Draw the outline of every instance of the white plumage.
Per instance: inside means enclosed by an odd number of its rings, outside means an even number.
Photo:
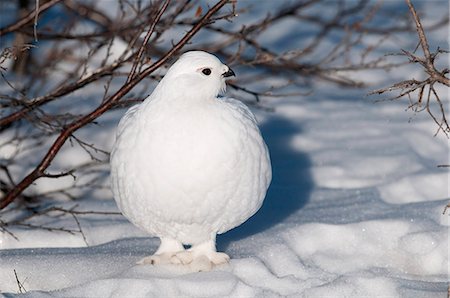
[[[161,263],[194,264],[201,270],[209,270],[213,265],[227,262],[229,258],[226,254],[216,252],[215,245],[216,234],[223,233],[243,223],[260,208],[271,180],[271,168],[269,154],[252,113],[243,103],[230,98],[217,98],[218,94],[225,90],[225,78],[235,73],[214,56],[200,50],[184,53],[171,67],[150,96],[143,103],[129,109],[119,124],[115,143],[111,156],[111,179],[114,196],[121,211],[131,222],[154,236],[161,238],[161,244],[155,254],[143,259],[140,263]],[[185,251],[182,244],[193,246]]]

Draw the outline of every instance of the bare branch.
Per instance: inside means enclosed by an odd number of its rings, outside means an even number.
[[[429,115],[438,127],[435,135],[441,132],[448,136],[450,132],[450,127],[446,117],[446,111],[443,103],[438,93],[435,88],[435,84],[442,84],[450,88],[450,79],[445,76],[449,73],[447,68],[440,71],[435,68],[435,61],[439,54],[448,52],[439,48],[433,53],[430,52],[428,41],[419,17],[413,5],[410,0],[405,0],[415,24],[420,46],[423,51],[423,57],[403,49],[401,54],[409,58],[409,62],[415,64],[419,64],[427,75],[427,79],[421,80],[411,79],[402,81],[385,88],[378,89],[368,94],[380,94],[400,90],[399,94],[388,99],[399,99],[407,95],[410,100],[409,108],[413,108],[415,112],[426,110]],[[436,116],[431,109],[432,103],[437,103],[440,115]],[[412,100],[411,95],[417,91],[417,100]],[[424,91],[428,88],[426,99],[424,103]],[[423,103],[426,106],[422,109]]]
[[[155,29],[157,22],[153,22],[149,29],[139,50],[134,62],[131,70],[127,79],[126,83],[130,83],[130,81],[134,78],[137,67],[140,62],[141,59],[145,49]],[[170,2],[169,0],[166,0],[156,16],[155,20],[159,20],[164,12],[165,12]]]
[[[48,0],[50,1],[44,3],[42,6],[38,7],[33,11],[31,12],[26,16],[15,23],[0,29],[0,36],[2,36],[8,33],[16,31],[34,21],[36,24],[36,19],[38,16],[38,14],[43,12],[50,8],[62,0]],[[39,4],[38,1],[37,4]]]
[[[14,273],[17,285],[18,285],[19,293],[25,293],[27,292],[24,286],[23,285],[23,284],[19,279],[18,275],[15,269],[13,271]]]
[[[140,73],[132,80],[121,87],[115,94],[105,101],[95,110],[72,123],[63,130],[55,141],[37,167],[12,189],[0,202],[0,209],[5,208],[31,184],[37,179],[41,177],[45,174],[45,170],[50,164],[67,139],[78,129],[91,122],[111,108],[135,86],[147,76],[163,65],[164,63],[184,46],[210,19],[214,14],[228,2],[228,0],[221,0],[208,11],[177,44],[172,47],[164,56]],[[160,20],[156,18],[152,23],[156,23]],[[162,14],[158,14],[160,17]]]

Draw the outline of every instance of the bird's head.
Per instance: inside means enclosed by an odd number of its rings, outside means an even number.
[[[174,84],[171,89],[174,94],[179,93],[178,95],[185,97],[200,97],[208,99],[217,97],[218,94],[224,92],[226,88],[225,79],[236,74],[232,71],[228,66],[224,64],[215,56],[206,52],[200,51],[190,51],[183,54],[169,69],[163,80],[164,80],[164,84]]]

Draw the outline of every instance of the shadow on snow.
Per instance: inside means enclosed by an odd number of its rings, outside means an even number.
[[[222,235],[219,235],[217,241],[219,250],[224,251],[230,243],[258,233],[271,228],[286,219],[287,217],[301,208],[308,202],[313,187],[313,183],[310,171],[311,163],[308,156],[292,147],[292,141],[295,136],[301,134],[301,129],[298,125],[280,117],[274,116],[261,126],[261,131],[270,151],[272,166],[272,181],[262,207],[257,213],[242,225]]]

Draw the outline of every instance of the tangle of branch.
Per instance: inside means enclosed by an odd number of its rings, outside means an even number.
[[[422,68],[427,76],[424,80],[409,79],[394,84],[388,87],[376,90],[369,94],[381,94],[394,91],[400,91],[398,95],[389,99],[399,99],[407,96],[410,100],[410,108],[417,112],[426,110],[438,127],[436,134],[442,132],[448,137],[450,130],[449,123],[446,116],[446,112],[444,103],[436,89],[436,85],[441,84],[450,88],[450,79],[446,76],[450,73],[448,68],[438,70],[435,66],[436,59],[440,54],[449,52],[438,47],[434,53],[430,52],[429,46],[424,29],[416,10],[410,0],[405,0],[407,4],[415,24],[420,46],[422,48],[423,56],[420,56],[412,52],[406,50],[402,50],[402,54],[408,58],[410,63],[419,64]],[[436,102],[439,110],[437,115],[433,112],[431,105]]]

